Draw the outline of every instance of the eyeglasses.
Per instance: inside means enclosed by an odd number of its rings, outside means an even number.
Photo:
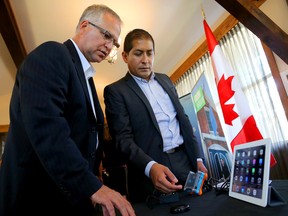
[[[113,42],[113,45],[118,48],[120,47],[120,44],[116,41],[108,30],[106,30],[99,26],[95,24],[90,22],[89,20],[88,22],[89,24],[100,30],[100,31],[103,35],[103,38],[108,42]]]

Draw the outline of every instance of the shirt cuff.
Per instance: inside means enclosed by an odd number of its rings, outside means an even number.
[[[201,158],[197,158],[197,162],[202,162],[203,164],[203,159]]]
[[[155,161],[150,161],[147,165],[145,169],[145,175],[150,178],[150,174],[149,176],[150,172],[152,165],[156,163]]]

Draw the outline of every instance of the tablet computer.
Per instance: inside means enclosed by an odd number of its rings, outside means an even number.
[[[264,207],[267,205],[268,197],[268,192],[270,169],[271,143],[271,139],[264,139],[242,144],[234,146],[234,152],[233,156],[229,192],[229,196],[235,198],[258,205]]]

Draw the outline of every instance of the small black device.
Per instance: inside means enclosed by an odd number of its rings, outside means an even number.
[[[154,208],[155,205],[160,204],[164,204],[176,202],[180,200],[179,194],[178,192],[164,193],[159,192],[161,191],[154,190],[153,194],[149,195],[146,199],[146,203],[147,205],[150,209]]]
[[[180,205],[172,206],[170,209],[170,213],[175,214],[182,213],[186,212],[190,210],[190,206],[187,204],[178,204]]]
[[[168,203],[175,202],[179,201],[180,197],[179,199],[179,194],[176,192],[172,192],[170,193],[164,193],[159,196],[159,200],[160,204],[164,203]]]

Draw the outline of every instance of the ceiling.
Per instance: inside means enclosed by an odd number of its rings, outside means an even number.
[[[154,66],[154,71],[165,73],[170,76],[204,39],[204,32],[202,23],[203,19],[201,9],[202,7],[205,12],[207,22],[212,27],[225,18],[228,14],[216,1],[212,0],[108,0],[40,0],[10,0],[11,5],[25,48],[28,53],[41,43],[49,40],[53,40],[63,42],[74,35],[76,26],[81,14],[86,7],[92,4],[104,4],[110,7],[119,14],[124,23],[121,34],[122,43],[118,53],[118,58],[114,64],[110,64],[106,61],[94,65],[97,72],[94,79],[101,104],[104,108],[103,97],[103,90],[105,86],[121,78],[127,71],[127,67],[122,60],[121,56],[123,41],[126,34],[131,30],[135,28],[142,28],[151,33],[154,38],[156,46],[155,49],[156,52]],[[13,86],[16,71],[16,67],[1,35],[0,37],[0,96],[10,94]]]

